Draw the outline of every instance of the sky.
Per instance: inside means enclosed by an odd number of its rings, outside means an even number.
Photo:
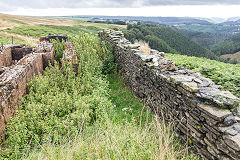
[[[0,0],[0,12],[3,13],[19,15],[42,16],[59,16],[82,15],[92,15],[125,16],[165,16],[188,17],[219,17],[224,18],[235,17],[240,16],[239,12],[240,8],[240,0]]]

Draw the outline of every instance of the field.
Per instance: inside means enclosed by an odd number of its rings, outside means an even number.
[[[15,43],[26,43],[31,44],[38,43],[38,38],[49,33],[67,34],[75,36],[71,39],[75,47],[79,61],[79,75],[75,74],[70,66],[63,61],[61,70],[58,65],[48,67],[43,75],[37,76],[28,84],[29,88],[29,93],[24,97],[15,117],[11,119],[5,132],[6,138],[2,145],[0,152],[0,159],[111,159],[167,159],[171,160],[180,159],[192,159],[193,154],[189,154],[184,144],[179,141],[172,130],[171,125],[167,125],[154,116],[149,109],[136,99],[124,84],[117,71],[117,66],[113,60],[112,50],[110,46],[100,44],[100,40],[96,35],[98,31],[105,27],[116,28],[116,25],[98,24],[94,24],[88,25],[88,23],[69,20],[56,20],[40,18],[23,17],[0,15],[4,21],[11,21],[12,26],[4,25],[0,32],[2,42],[10,44],[12,35]],[[59,51],[63,48],[60,47],[55,50]]]
[[[7,44],[11,44],[12,42],[12,38],[13,36],[14,43],[23,43],[27,44],[32,45],[39,43],[39,37],[48,35],[50,33],[63,34],[72,35],[76,35],[80,32],[90,33],[97,34],[97,32],[105,28],[113,28],[111,29],[117,28],[122,30],[126,29],[126,26],[122,25],[106,24],[102,23],[90,23],[78,20],[65,19],[55,18],[49,18],[43,17],[45,18],[37,17],[31,17],[17,16],[2,14],[0,12],[0,43]]]

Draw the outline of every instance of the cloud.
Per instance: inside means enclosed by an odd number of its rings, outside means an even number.
[[[235,5],[240,4],[240,1],[238,0],[147,0],[144,4],[149,6],[162,5]]]
[[[134,7],[132,8],[143,7],[155,6],[168,5],[211,5],[218,4],[225,5],[223,4],[230,5],[240,4],[240,0],[7,0],[3,2],[0,2],[0,7],[1,5],[0,11],[13,10],[17,8],[31,8],[35,9],[54,8],[127,8]]]

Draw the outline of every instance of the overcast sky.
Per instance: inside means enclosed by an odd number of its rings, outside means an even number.
[[[240,8],[240,0],[4,0],[4,2],[0,2],[0,12],[12,14],[25,15],[30,15],[43,16],[50,15],[54,16],[61,15],[120,15],[127,16],[125,15],[134,16],[177,16],[200,17],[224,17],[222,18],[240,16],[239,12]]]

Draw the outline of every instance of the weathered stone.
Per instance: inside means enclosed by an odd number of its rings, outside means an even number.
[[[177,74],[187,74],[187,70],[186,72],[185,68],[179,67],[181,68],[178,68],[177,72],[176,70]]]
[[[219,160],[232,160],[230,158],[225,155],[220,155],[222,156],[218,156]]]
[[[142,52],[136,52],[135,54],[139,56],[140,56],[141,59],[145,62],[152,62],[154,58],[158,58],[156,59],[160,58],[159,55],[148,55]]]
[[[198,85],[201,87],[208,87],[213,84],[215,83],[211,80],[211,79],[203,77],[199,77],[201,81],[202,82]]]
[[[229,116],[224,119],[224,123],[222,123],[226,126],[229,126],[235,124],[233,123],[238,123],[239,121],[239,117],[231,115]]]
[[[238,131],[233,128],[230,129],[225,131],[225,133],[229,135],[234,136],[238,134]]]
[[[218,89],[215,87],[209,87],[201,88],[200,86],[199,93],[200,98],[205,99],[209,101],[211,101],[217,105],[221,108],[236,108],[236,106],[238,106],[240,102],[239,98],[238,98],[230,93],[229,91],[222,91]]]
[[[213,118],[217,120],[222,120],[228,116],[232,114],[229,110],[225,109],[220,109],[216,107],[208,105],[202,104],[201,105],[200,103],[199,108],[201,108],[204,113]]]
[[[192,82],[195,77],[191,76],[183,75],[174,75],[170,76],[172,79],[174,79],[174,81],[181,82]]]
[[[203,82],[201,79],[195,78],[194,77],[193,81],[200,84]]]
[[[167,71],[176,71],[177,69],[177,68],[174,64],[172,60],[166,58],[162,58],[158,60],[158,62],[159,66],[158,66],[160,71],[162,72]]]
[[[136,44],[128,44],[124,46],[127,48],[132,49],[139,49],[140,45]]]
[[[151,54],[159,54],[159,51],[154,49],[151,49]]]
[[[12,56],[11,51],[12,45],[7,45],[1,50],[0,55],[0,70],[4,65],[4,67],[8,67],[11,66],[12,62]]]
[[[233,127],[236,131],[240,132],[240,124],[238,123],[237,123],[233,125]]]
[[[239,117],[240,115],[240,105],[236,108],[236,112]]]
[[[229,150],[227,150],[228,146],[222,141],[216,141],[216,143],[217,149],[218,149],[226,154],[230,153],[229,152]]]
[[[240,134],[238,134],[234,136],[225,136],[223,137],[226,144],[233,149],[237,151],[240,151]]]
[[[198,92],[199,90],[197,83],[193,82],[183,82],[181,83],[183,87],[183,88],[191,92]]]

